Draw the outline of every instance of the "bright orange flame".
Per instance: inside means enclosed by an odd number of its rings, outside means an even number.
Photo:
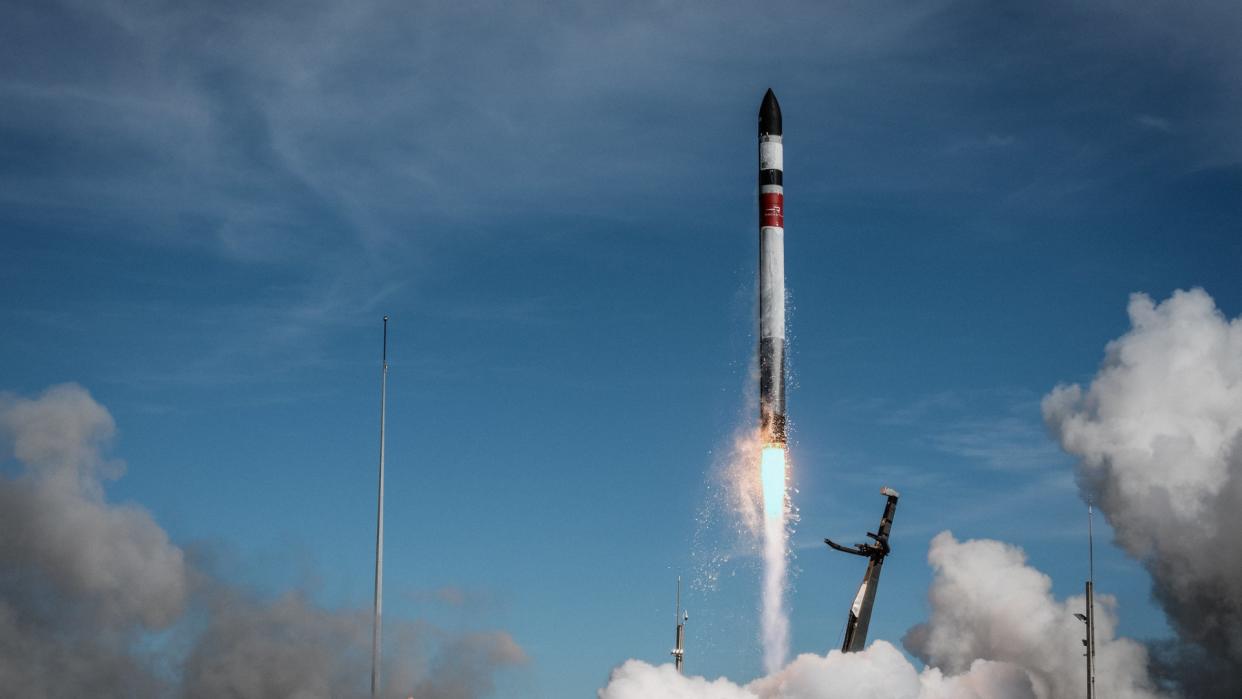
[[[786,452],[783,446],[770,445],[763,448],[761,458],[761,481],[763,490],[764,510],[766,517],[779,517],[783,516],[786,481]]]

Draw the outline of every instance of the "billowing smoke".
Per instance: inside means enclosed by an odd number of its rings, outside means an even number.
[[[22,469],[12,478],[0,477],[0,684],[16,696],[153,696],[160,692],[161,682],[148,663],[131,651],[142,632],[162,630],[178,619],[187,603],[189,577],[184,556],[144,509],[110,505],[104,501],[102,480],[121,476],[121,464],[104,459],[101,450],[116,430],[109,413],[78,386],[67,385],[52,388],[35,400],[0,394],[0,464],[15,459]]]
[[[1076,595],[1059,602],[1051,595],[1051,578],[1026,564],[1024,553],[1015,546],[992,540],[958,542],[946,531],[933,538],[927,557],[935,575],[929,594],[932,610],[931,619],[911,629],[903,640],[906,647],[928,664],[952,675],[965,672],[979,659],[1008,663],[1023,668],[1037,697],[1073,697],[1085,691],[1085,672],[1082,641],[1086,626],[1073,614],[1085,612],[1085,596]],[[1095,599],[1096,649],[1096,689],[1100,696],[1137,699],[1157,696],[1147,674],[1146,648],[1132,640],[1114,638],[1117,621],[1115,598],[1097,593]]]
[[[895,647],[884,641],[876,641],[863,651],[849,654],[834,649],[826,656],[802,654],[781,671],[742,687],[722,678],[711,682],[701,677],[679,676],[670,664],[656,667],[634,660],[628,661],[614,671],[607,687],[599,692],[600,699],[646,699],[652,697],[667,697],[678,699],[988,699],[1026,699],[1035,697],[1026,676],[1020,668],[1001,663],[977,661],[968,672],[950,678],[935,669],[919,672]]]
[[[116,428],[110,414],[79,386],[61,384],[32,399],[0,393],[0,629],[0,685],[6,695],[32,698],[98,696],[267,699],[365,696],[369,688],[370,619],[368,612],[324,610],[296,592],[268,600],[216,578],[177,547],[145,509],[106,502],[103,483],[122,476],[123,465],[103,456]],[[449,635],[428,626],[393,622],[386,626],[395,643],[386,666],[386,697],[414,695],[424,699],[467,699],[490,694],[497,669],[525,662],[523,650],[503,631]]]
[[[290,593],[272,601],[260,601],[237,589],[218,586],[203,599],[210,608],[209,622],[182,666],[185,699],[213,699],[217,697],[331,697],[361,695],[369,678],[371,613],[364,611],[328,611],[312,604],[301,593]],[[437,639],[441,632],[422,624],[393,624],[396,644],[390,643],[390,656],[410,660],[386,664],[384,682],[394,696],[414,696],[420,699],[466,699],[491,693],[495,668],[522,663],[526,659],[520,647],[504,632],[480,632]]]
[[[1242,546],[1239,542],[1237,516],[1242,510],[1242,319],[1227,320],[1204,290],[1179,291],[1159,305],[1143,294],[1132,295],[1129,305],[1130,331],[1107,345],[1104,362],[1089,386],[1059,386],[1042,401],[1045,419],[1065,450],[1078,458],[1080,488],[1098,505],[1114,529],[1118,545],[1145,565],[1152,577],[1155,597],[1165,610],[1182,644],[1165,663],[1192,696],[1242,696]]]
[[[1081,642],[1085,628],[1072,614],[1083,611],[1085,601],[1081,595],[1059,601],[1052,596],[1050,578],[1027,565],[1021,549],[992,540],[959,541],[946,531],[933,538],[928,557],[935,575],[929,596],[931,619],[908,632],[905,645],[928,664],[920,671],[889,643],[875,640],[864,652],[846,654],[834,649],[825,656],[803,654],[779,671],[742,686],[729,681],[679,676],[669,664],[657,667],[631,660],[615,669],[599,699],[637,699],[641,697],[783,699],[968,699],[972,698],[1047,699],[1079,696],[1085,689],[1085,674]],[[1097,595],[1098,695],[1126,699],[1150,699],[1160,696],[1147,675],[1146,648],[1131,640],[1114,638],[1116,623],[1115,600],[1107,595]]]

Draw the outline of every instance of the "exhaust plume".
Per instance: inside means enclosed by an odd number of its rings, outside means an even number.
[[[761,636],[763,641],[765,670],[773,673],[785,664],[789,650],[789,618],[784,606],[784,597],[788,565],[786,511],[786,449],[776,446],[765,446],[761,453],[760,478],[763,495],[763,578],[761,598]]]

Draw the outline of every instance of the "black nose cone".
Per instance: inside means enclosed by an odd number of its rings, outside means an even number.
[[[780,106],[773,91],[768,88],[758,114],[758,135],[782,135],[782,120]]]

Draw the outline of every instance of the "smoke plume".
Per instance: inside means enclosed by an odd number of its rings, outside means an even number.
[[[929,596],[931,619],[908,632],[905,642],[928,666],[919,671],[895,646],[878,640],[859,653],[830,652],[825,656],[803,654],[779,671],[742,686],[726,680],[679,676],[670,664],[656,667],[632,659],[614,670],[606,687],[599,692],[600,699],[637,699],[641,697],[784,699],[1052,699],[1079,696],[1086,684],[1081,642],[1085,627],[1072,615],[1085,609],[1082,595],[1059,601],[1052,596],[1050,578],[1027,565],[1024,553],[1016,547],[992,540],[959,541],[944,531],[932,540],[928,558],[935,575]],[[1146,648],[1131,640],[1114,638],[1116,623],[1115,600],[1106,594],[1096,596],[1098,673],[1097,686],[1100,695],[1124,699],[1152,699],[1159,696],[1146,672]]]
[[[111,415],[80,386],[69,384],[50,388],[35,399],[0,393],[0,685],[5,695],[27,698],[95,696],[267,699],[365,696],[369,686],[370,618],[367,612],[325,610],[297,592],[269,600],[218,579],[173,542],[147,511],[135,505],[108,503],[103,482],[123,475],[123,464],[104,456],[116,429]],[[450,636],[429,626],[391,621],[387,635],[396,640],[385,667],[387,697],[414,695],[424,699],[466,699],[488,695],[498,669],[524,662],[523,650],[503,631]]]
[[[599,692],[600,699],[647,699],[651,697],[670,697],[676,699],[920,699],[1026,699],[1035,697],[1026,676],[1019,667],[979,660],[968,672],[954,677],[946,677],[936,668],[919,672],[895,647],[884,641],[876,641],[863,651],[849,654],[834,649],[826,656],[802,654],[781,671],[742,687],[724,679],[709,681],[701,677],[682,677],[669,665],[654,667],[635,660],[628,661],[614,671],[607,687]]]
[[[1085,611],[1085,596],[1076,595],[1059,602],[1051,595],[1051,578],[1026,564],[1024,552],[1014,546],[993,540],[957,541],[946,531],[933,538],[927,558],[935,574],[929,593],[932,611],[930,620],[911,629],[903,640],[906,647],[926,663],[952,675],[965,672],[979,659],[1007,663],[1023,668],[1037,697],[1074,697],[1085,691],[1085,670],[1081,640],[1085,635],[1085,625],[1073,615]],[[1115,598],[1099,593],[1095,597],[1096,652],[1096,689],[1100,696],[1137,699],[1157,696],[1148,677],[1146,648],[1132,640],[1115,638],[1117,619]]]
[[[1242,511],[1242,319],[1227,320],[1204,290],[1178,291],[1159,305],[1143,294],[1132,295],[1128,306],[1131,330],[1107,345],[1103,364],[1089,386],[1060,385],[1042,401],[1045,420],[1066,451],[1077,457],[1079,482],[1084,495],[1096,503],[1114,528],[1117,544],[1146,566],[1152,577],[1154,595],[1167,613],[1181,645],[1167,650],[1161,664],[1193,696],[1242,696],[1242,550],[1237,537],[1237,513]]]

